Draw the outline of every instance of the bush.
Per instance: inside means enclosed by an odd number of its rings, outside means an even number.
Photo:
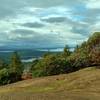
[[[0,85],[4,85],[16,82],[17,81],[21,80],[21,76],[20,76],[16,73],[12,72],[8,69],[4,68],[5,69],[0,70]]]
[[[51,54],[53,55],[50,55],[46,56],[35,65],[33,71],[33,77],[47,76],[52,75],[56,75],[61,74],[68,73],[72,71],[72,68],[70,62],[68,62],[68,61],[61,58],[58,58],[58,56]]]
[[[34,66],[33,71],[33,76],[37,76],[35,77],[42,76],[55,75],[65,73],[67,73],[79,70],[80,69],[87,67],[93,66],[97,65],[96,66],[100,65],[100,32],[96,32],[95,34],[88,39],[88,41],[83,42],[79,47],[78,45],[73,53],[70,52],[70,51],[67,45],[66,47],[65,47],[63,52],[58,55],[48,54],[45,55],[42,60],[41,60]]]
[[[9,73],[8,69],[4,68],[5,69],[0,70],[0,85],[3,85],[11,83],[10,82],[9,77]]]

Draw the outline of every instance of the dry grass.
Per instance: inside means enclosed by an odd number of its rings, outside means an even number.
[[[0,88],[0,100],[100,100],[100,69],[92,68],[87,68],[70,74],[59,75],[57,76],[52,76],[41,78],[37,78],[23,81],[19,82],[9,85],[1,87]]]

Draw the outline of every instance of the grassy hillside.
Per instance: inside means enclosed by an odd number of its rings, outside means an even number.
[[[40,78],[30,79],[32,80],[27,80],[19,82],[5,86],[0,87],[0,100],[99,100],[100,98],[100,69],[92,68],[91,67],[69,74],[60,75],[56,76],[52,76]]]

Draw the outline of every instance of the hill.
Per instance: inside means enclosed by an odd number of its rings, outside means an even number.
[[[91,68],[86,68],[73,73],[60,75],[54,76],[50,76],[46,77],[36,78],[28,80],[22,81],[12,84],[0,87],[0,100],[99,100],[100,98],[100,69],[98,69],[94,67],[89,67]]]

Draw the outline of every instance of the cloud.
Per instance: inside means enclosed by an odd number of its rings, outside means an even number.
[[[17,1],[11,0],[2,0],[0,3],[0,18],[4,18],[12,16],[16,16],[14,15],[17,14],[18,10],[24,7],[25,5],[26,7],[26,2],[23,0],[15,0]]]
[[[35,48],[36,47],[61,47],[67,44],[75,46],[76,44],[81,43],[88,38],[91,33],[95,31],[100,31],[100,13],[99,0],[53,0],[54,1],[46,0],[16,0],[18,1],[10,0],[4,0],[0,2],[0,45],[8,45],[25,48],[31,47]]]
[[[43,21],[50,23],[60,23],[66,21],[66,18],[64,17],[52,17],[45,19],[40,19]]]
[[[37,7],[42,7],[46,8],[51,7],[63,5],[64,6],[69,6],[73,5],[71,6],[83,3],[80,1],[82,0],[74,0],[76,1],[72,0],[68,1],[70,0],[52,0],[54,1],[46,0],[43,1],[39,0],[30,0],[30,3],[29,0],[26,0],[26,2],[30,5]]]
[[[100,1],[98,0],[87,0],[86,2],[86,6],[89,8],[94,9],[98,9],[99,8],[100,10]]]
[[[34,34],[38,34],[37,33],[31,30],[23,29],[14,29],[16,30],[11,30],[8,34],[8,38],[9,40],[13,40],[17,41],[20,40],[18,41],[24,40],[24,42],[27,38],[29,40],[30,39],[31,40],[34,36]]]
[[[17,30],[13,30],[10,32],[17,34],[27,35],[28,34],[33,34],[33,31],[32,30],[22,29],[15,29]]]
[[[86,27],[78,26],[80,27],[74,26],[73,26],[71,30],[72,33],[80,34],[84,36],[88,36],[89,34],[89,29]],[[86,28],[86,29],[85,30],[85,28]]]
[[[44,24],[36,22],[31,23],[33,22],[28,22],[30,23],[26,23],[22,24],[22,26],[32,28],[40,28],[44,27]]]

